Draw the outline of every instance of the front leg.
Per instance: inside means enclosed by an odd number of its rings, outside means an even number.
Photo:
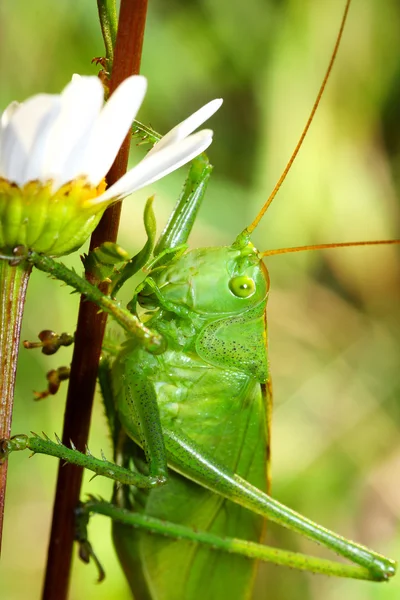
[[[187,319],[192,317],[193,313],[191,310],[180,304],[167,300],[164,296],[161,289],[157,285],[155,281],[150,274],[140,286],[136,295],[137,298],[140,298],[140,304],[146,307],[149,296],[155,296],[158,306],[165,311],[173,313],[181,318]],[[152,300],[149,302],[153,302],[153,298]]]
[[[152,366],[151,356],[144,352],[140,360],[129,348],[122,355],[122,359],[116,361],[114,376],[117,398],[117,406],[118,418],[127,432],[134,437],[144,450],[149,467],[149,474],[145,475],[106,460],[104,456],[100,459],[93,457],[87,448],[86,453],[79,452],[71,442],[71,448],[64,446],[58,438],[55,443],[46,436],[42,437],[35,434],[31,437],[21,434],[9,439],[0,440],[0,463],[5,461],[12,452],[29,449],[34,453],[52,455],[70,463],[87,469],[123,484],[133,485],[139,488],[150,489],[165,484],[168,475],[165,449],[155,389],[149,378]],[[105,386],[110,383],[107,364],[99,370],[102,392],[105,399],[106,409],[112,431],[115,433],[115,418],[113,426],[111,405],[115,400],[107,396],[114,391]]]
[[[31,437],[24,434],[20,434],[8,439],[0,439],[0,464],[4,463],[12,452],[29,449],[33,454],[44,454],[56,457],[67,463],[76,465],[89,470],[95,473],[95,475],[101,475],[122,484],[131,485],[144,489],[150,489],[163,485],[166,481],[166,475],[160,470],[159,474],[147,476],[135,471],[129,470],[107,460],[104,456],[100,459],[93,456],[87,447],[86,454],[77,450],[71,441],[71,449],[63,445],[56,435],[56,442],[51,441],[44,433],[42,437],[34,433]]]
[[[109,379],[111,393],[118,421],[125,432],[143,448],[149,467],[149,475],[155,477],[167,478],[167,462],[164,442],[155,387],[152,381],[152,376],[158,365],[158,359],[146,352],[140,350],[136,347],[136,343],[132,340],[132,344],[128,343],[113,364]],[[106,406],[108,404],[103,382],[102,390]]]
[[[137,316],[132,314],[127,310],[121,307],[118,303],[108,296],[102,293],[99,288],[91,284],[86,280],[78,275],[72,270],[48,257],[32,251],[28,253],[26,249],[21,247],[15,250],[21,252],[19,259],[24,258],[34,265],[40,270],[63,282],[72,287],[77,291],[86,296],[87,299],[98,305],[100,309],[109,314],[131,335],[135,336],[139,343],[148,351],[156,354],[164,351],[165,347],[165,343],[161,336],[156,332],[150,330],[139,320]]]

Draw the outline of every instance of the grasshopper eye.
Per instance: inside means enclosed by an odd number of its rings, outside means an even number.
[[[256,288],[254,280],[249,277],[243,276],[237,276],[232,278],[229,282],[229,287],[232,293],[236,296],[242,298],[247,298],[254,294]]]

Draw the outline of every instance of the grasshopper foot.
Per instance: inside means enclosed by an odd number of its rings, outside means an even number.
[[[20,450],[24,450],[28,447],[28,443],[29,439],[25,434],[21,434],[8,438],[0,439],[0,465],[5,463],[8,457],[11,452]]]
[[[84,563],[89,564],[91,558],[92,559],[98,571],[98,583],[102,582],[105,578],[105,572],[99,560],[94,552],[91,544],[88,538],[87,528],[89,520],[89,514],[85,509],[85,505],[80,502],[78,506],[75,510],[75,539],[79,545],[79,557]]]

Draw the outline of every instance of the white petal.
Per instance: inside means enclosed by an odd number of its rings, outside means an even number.
[[[223,101],[222,99],[216,99],[205,105],[171,130],[156,143],[147,156],[151,155],[165,147],[183,139],[189,135],[214,114],[220,107]]]
[[[112,95],[101,112],[90,134],[81,164],[81,174],[86,174],[92,184],[97,185],[106,174],[111,166],[123,141],[127,134],[143,100],[146,91],[147,81],[143,76],[132,76],[123,81]]]
[[[16,101],[12,101],[5,109],[2,114],[1,116],[0,123],[1,129],[4,129],[8,124],[12,116],[15,112],[17,108],[18,108],[22,105]]]
[[[148,154],[138,165],[129,171],[103,194],[89,203],[93,204],[100,203],[114,199],[120,199],[141,188],[165,176],[191,160],[201,153],[211,144],[213,132],[210,130],[203,130],[176,143],[172,146],[165,147],[158,152],[151,155]]]
[[[41,175],[43,179],[53,178],[55,190],[64,183],[74,178],[78,173],[74,172],[75,161],[81,147],[86,147],[87,140],[94,123],[98,116],[102,106],[104,93],[102,84],[97,77],[79,77],[75,76],[63,91],[60,97],[61,109],[58,117],[54,122],[40,150],[35,148],[36,158],[40,165]],[[38,170],[32,160],[31,169]]]
[[[25,184],[24,173],[34,143],[38,135],[40,135],[43,124],[48,120],[50,115],[56,110],[59,104],[59,97],[54,95],[43,95],[45,94],[32,97],[15,109],[11,116],[2,136],[0,157],[1,161],[0,168],[0,173],[9,180],[21,185]]]
[[[1,169],[2,169],[2,141],[4,129],[6,128],[12,116],[16,110],[20,105],[17,101],[12,101],[6,108],[1,115],[0,120],[0,177],[4,176],[4,174]]]

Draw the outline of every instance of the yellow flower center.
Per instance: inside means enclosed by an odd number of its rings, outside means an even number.
[[[93,186],[88,183],[85,177],[81,177],[65,184],[53,193],[51,180],[45,182],[31,181],[21,187],[0,177],[0,249],[4,252],[11,251],[16,245],[22,245],[40,252],[55,256],[71,252],[77,248],[83,243],[93,230],[102,216],[106,206],[88,206],[88,201],[97,197],[104,192],[106,185],[104,178],[98,186]]]

